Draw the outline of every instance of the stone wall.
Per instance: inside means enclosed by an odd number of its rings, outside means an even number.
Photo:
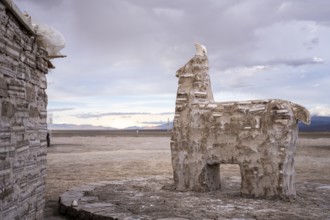
[[[48,72],[47,55],[46,51],[38,45],[33,29],[11,0],[0,0],[0,7],[0,121],[0,219],[6,220],[19,219],[43,219],[45,183],[46,167],[46,144],[47,126],[46,121],[47,113],[46,109],[47,105],[47,96],[45,92],[47,85],[45,74]]]

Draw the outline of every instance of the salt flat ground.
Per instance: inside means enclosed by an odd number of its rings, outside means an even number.
[[[53,137],[51,146],[48,149],[47,168],[46,214],[45,219],[62,219],[56,212],[58,197],[63,192],[72,187],[81,185],[85,183],[109,180],[118,180],[145,177],[147,178],[158,176],[172,178],[172,173],[170,147],[170,137],[162,136],[163,137],[151,136],[147,137],[127,136],[89,136],[76,134],[73,136],[62,136]],[[330,198],[330,134],[321,135],[302,135],[299,139],[295,160],[297,189],[297,203],[299,203],[300,188],[304,188],[301,199],[306,201],[306,197],[316,197],[311,199],[311,207],[301,207],[306,210],[306,215],[299,213],[297,219],[304,217],[307,219],[313,219],[314,217],[329,218],[330,201],[323,201]],[[240,175],[238,165],[226,165],[221,167],[221,178],[225,181],[233,180],[235,183]],[[309,208],[320,214],[309,213]],[[281,219],[281,213],[275,219]],[[227,190],[224,183],[223,190]],[[239,191],[239,187],[233,190]],[[296,210],[300,213],[304,210]]]

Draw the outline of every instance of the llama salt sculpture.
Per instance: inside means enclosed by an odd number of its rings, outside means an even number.
[[[224,164],[238,164],[241,172],[241,194],[254,197],[287,197],[294,196],[296,192],[294,184],[295,171],[294,166],[294,156],[298,134],[298,119],[307,124],[310,124],[310,114],[303,106],[287,101],[278,99],[266,100],[256,100],[237,102],[214,102],[208,70],[208,61],[205,47],[196,43],[196,55],[185,65],[177,71],[177,77],[179,78],[173,131],[171,142],[172,163],[174,175],[174,189],[182,191],[188,190],[199,191],[210,191],[220,189],[220,172],[219,165]]]

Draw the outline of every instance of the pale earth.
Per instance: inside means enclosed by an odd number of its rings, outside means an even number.
[[[150,189],[171,183],[172,179],[172,171],[170,145],[170,137],[128,135],[124,136],[89,136],[76,134],[72,136],[52,137],[52,145],[48,148],[47,163],[47,182],[45,219],[67,219],[58,214],[58,196],[70,188],[91,182],[118,180],[138,180],[142,178],[151,179],[145,184],[146,189]],[[241,198],[239,194],[240,184],[240,173],[238,165],[225,165],[220,167],[222,190],[217,192],[201,193],[184,193],[185,198],[180,205],[179,210],[174,210],[166,217],[178,216],[189,219],[238,219],[330,219],[330,134],[300,134],[295,159],[297,196],[294,200],[290,201]],[[102,188],[95,192],[105,203],[107,194],[111,195],[111,189]],[[125,207],[139,213],[139,207],[148,204],[147,200],[138,202],[134,207]],[[168,201],[178,199],[173,197],[177,193],[162,191]],[[163,205],[158,208],[164,210],[172,208],[169,201],[167,207]],[[218,207],[219,213],[212,209],[209,207]],[[199,205],[203,212],[197,211]],[[125,206],[125,202],[119,205]]]

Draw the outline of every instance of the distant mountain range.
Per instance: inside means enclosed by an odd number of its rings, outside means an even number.
[[[299,123],[299,131],[306,132],[330,132],[330,117],[322,116],[312,116],[310,125],[306,125],[300,122]]]
[[[330,132],[330,117],[322,116],[312,116],[311,123],[310,125],[306,125],[300,122],[299,123],[299,131],[306,132]],[[100,126],[86,125],[64,124],[49,124],[47,129],[54,130],[118,130],[117,128]],[[139,127],[135,126],[124,128],[125,129],[140,129],[138,130],[145,129],[160,129],[165,130],[174,128],[173,127],[173,123],[171,122],[168,129],[168,123],[160,124],[162,125],[155,126],[149,127],[151,126]]]
[[[154,126],[132,126],[124,128],[123,130],[137,130],[135,129],[141,130],[146,129],[151,130],[149,129],[162,130],[168,130],[173,128],[173,124],[171,121],[170,124],[166,123],[160,125]]]

